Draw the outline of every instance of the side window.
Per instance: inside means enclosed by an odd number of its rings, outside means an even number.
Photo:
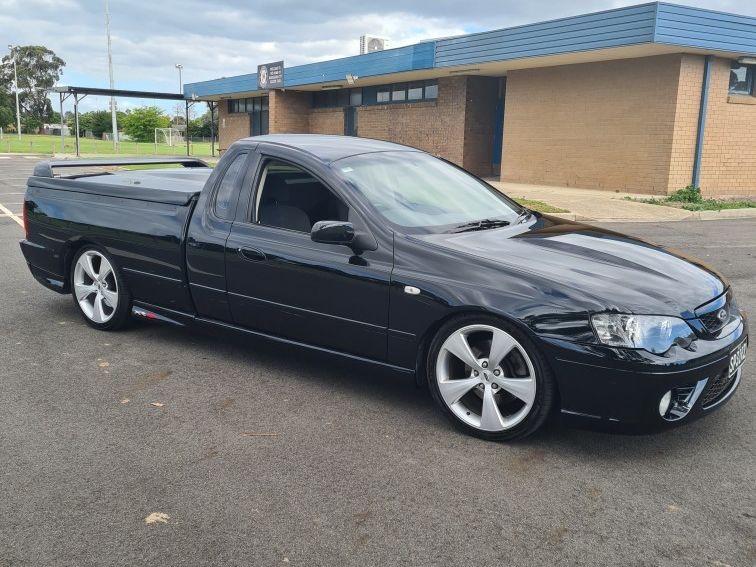
[[[314,223],[324,220],[338,220],[347,221],[349,217],[349,209],[334,193],[309,173],[294,165],[278,160],[269,160],[264,167],[256,193],[256,219],[259,224],[309,233]]]
[[[214,213],[220,218],[226,220],[232,220],[235,214],[237,199],[238,201],[238,187],[237,180],[244,176],[244,165],[247,157],[247,153],[242,153],[237,156],[226,170],[215,194]]]

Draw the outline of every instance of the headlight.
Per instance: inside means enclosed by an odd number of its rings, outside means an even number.
[[[600,342],[609,346],[643,349],[656,354],[665,353],[674,343],[684,347],[689,346],[695,336],[690,326],[682,319],[674,317],[643,315],[615,314],[604,313],[592,315],[591,319],[593,327]]]

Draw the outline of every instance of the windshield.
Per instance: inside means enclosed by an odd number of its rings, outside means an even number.
[[[338,160],[332,164],[335,170],[363,196],[382,217],[390,223],[409,232],[441,232],[463,230],[481,230],[515,223],[524,210],[495,189],[468,173],[444,161],[421,152],[397,151],[361,154]]]

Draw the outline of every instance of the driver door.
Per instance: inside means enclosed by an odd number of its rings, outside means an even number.
[[[383,248],[356,255],[347,246],[316,243],[310,239],[310,229],[315,222],[322,220],[347,220],[359,224],[356,213],[315,173],[272,149],[261,154],[253,195],[245,217],[234,222],[226,246],[226,265],[229,301],[234,320],[238,325],[289,339],[377,360],[386,359],[390,277],[392,266],[392,250]]]

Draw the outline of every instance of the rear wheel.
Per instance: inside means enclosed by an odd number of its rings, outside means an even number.
[[[450,420],[464,432],[489,440],[503,441],[521,438],[532,433],[540,427],[548,416],[554,400],[554,383],[549,368],[535,346],[522,332],[497,318],[485,316],[466,316],[451,321],[441,328],[432,342],[427,366],[430,389],[436,401]]]
[[[71,289],[74,303],[89,325],[100,330],[112,330],[122,327],[128,322],[131,298],[115,264],[101,248],[93,246],[87,246],[78,251],[74,257],[71,272]]]

